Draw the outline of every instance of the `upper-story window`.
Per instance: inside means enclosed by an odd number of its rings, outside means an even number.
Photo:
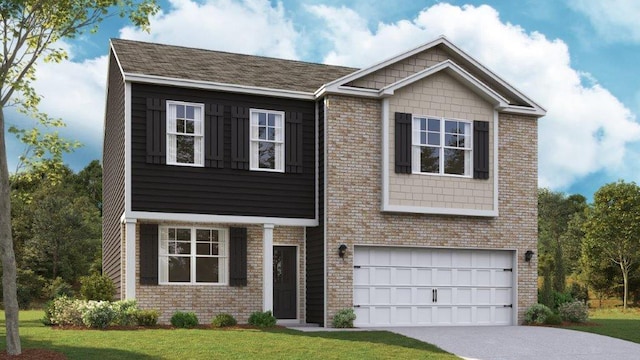
[[[415,116],[413,120],[413,138],[412,171],[416,173],[439,174],[471,176],[472,172],[471,160],[472,156],[472,122],[435,117],[421,117]]]
[[[284,112],[264,110],[250,109],[250,116],[251,129],[250,134],[250,170],[256,170],[265,171],[284,172]]]
[[[167,164],[175,165],[198,166],[204,166],[204,104],[171,101],[167,101]]]

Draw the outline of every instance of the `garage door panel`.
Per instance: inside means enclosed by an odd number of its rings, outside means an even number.
[[[512,304],[513,292],[513,275],[511,263],[514,253],[510,251],[468,250],[419,248],[367,247],[356,247],[354,257],[354,304],[357,308],[355,326],[459,325],[507,325],[512,324],[513,308],[503,306]]]

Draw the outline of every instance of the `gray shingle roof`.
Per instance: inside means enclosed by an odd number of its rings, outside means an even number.
[[[314,92],[323,85],[358,70],[353,68],[263,57],[183,47],[119,39],[112,39],[113,48],[125,73],[159,76],[178,79],[183,79],[276,89],[307,92]]]

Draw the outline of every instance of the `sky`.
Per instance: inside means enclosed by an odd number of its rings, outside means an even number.
[[[606,183],[622,180],[640,182],[640,26],[636,23],[640,16],[640,0],[529,0],[511,1],[351,0],[159,0],[162,10],[151,19],[151,32],[146,33],[132,27],[125,20],[115,17],[107,19],[96,34],[86,34],[59,44],[70,52],[69,60],[57,64],[43,63],[38,65],[35,89],[44,96],[40,108],[51,116],[61,118],[69,125],[60,132],[68,138],[80,140],[84,146],[64,158],[74,170],[80,170],[92,160],[101,158],[109,38],[122,38],[354,67],[366,67],[444,35],[455,44],[547,110],[547,115],[539,121],[539,186],[570,194],[579,193],[591,199],[594,191]],[[22,146],[9,135],[8,156],[10,171],[14,171]],[[29,122],[10,109],[6,112],[7,124],[28,126]]]

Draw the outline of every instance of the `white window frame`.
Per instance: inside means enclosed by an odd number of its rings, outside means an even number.
[[[425,115],[414,115],[412,119],[412,172],[413,174],[472,178],[473,176],[473,121],[468,120]],[[465,134],[465,144],[464,148],[458,147],[445,146],[445,121],[451,121],[468,124],[468,134]],[[450,149],[463,150],[466,154],[465,156],[464,175],[444,173],[445,167],[444,158],[445,149]],[[439,145],[434,145],[422,144],[420,140],[420,131],[419,122],[423,119],[430,119],[439,120],[440,124],[439,135]],[[421,172],[421,147],[431,147],[439,149],[439,173]]]
[[[255,171],[280,172],[284,172],[285,152],[285,147],[284,143],[285,137],[285,113],[282,111],[278,111],[258,109],[251,108],[250,111],[250,129],[249,133],[250,141],[250,170]],[[258,114],[263,113],[268,116],[269,114],[278,115],[280,118],[279,127],[276,123],[275,130],[274,140],[260,139],[259,136],[259,131]],[[275,144],[275,168],[273,169],[260,167],[259,158],[259,142],[270,142]]]
[[[163,285],[227,285],[229,277],[229,232],[227,228],[221,228],[198,226],[166,225],[168,226],[159,226],[158,237],[158,284]],[[171,228],[176,229],[190,229],[190,243],[191,249],[190,254],[182,255],[190,259],[190,282],[169,282],[169,257],[176,255],[168,253],[168,245],[163,247],[163,241],[168,243],[169,239],[163,239],[163,234],[168,233]],[[223,251],[216,256],[208,255],[198,255],[197,251],[196,230],[218,230],[218,242],[223,244]],[[196,261],[198,257],[213,257],[218,259],[219,282],[196,282]]]
[[[169,165],[183,166],[200,167],[204,167],[204,148],[205,144],[204,135],[204,104],[169,100],[166,103],[166,135],[167,139],[166,162]],[[195,107],[194,116],[194,134],[179,132],[176,131],[177,111],[177,105]],[[194,163],[183,163],[177,161],[177,135],[182,136],[190,136],[194,137]]]

